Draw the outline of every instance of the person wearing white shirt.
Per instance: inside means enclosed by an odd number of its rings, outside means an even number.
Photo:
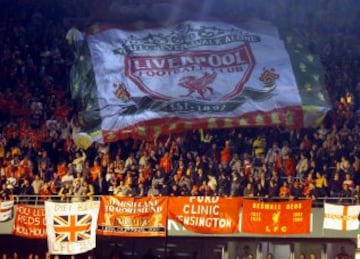
[[[6,182],[8,188],[11,187],[9,188],[13,189],[15,188],[17,184],[17,180],[15,176],[14,177],[14,173],[12,170],[9,177],[7,177]]]
[[[62,177],[61,181],[64,186],[65,183],[69,183],[71,186],[74,180],[74,177],[70,170],[68,170],[67,174]]]
[[[84,163],[87,157],[85,152],[82,149],[81,151],[81,155],[80,152],[76,152],[76,158],[74,159],[72,163],[75,167],[76,174],[77,173],[81,173],[83,169]]]
[[[35,178],[31,184],[33,188],[34,192],[35,195],[39,195],[40,193],[40,191],[44,183],[44,182],[40,177],[39,175],[35,175]]]

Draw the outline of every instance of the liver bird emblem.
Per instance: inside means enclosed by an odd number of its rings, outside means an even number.
[[[179,80],[178,85],[188,89],[188,93],[185,95],[180,96],[182,97],[186,97],[190,96],[195,92],[196,92],[200,95],[200,99],[206,100],[205,94],[208,90],[212,95],[214,93],[214,89],[209,85],[214,82],[217,76],[217,75],[214,71],[212,74],[205,72],[204,75],[198,78],[194,76],[188,76],[184,77]]]
[[[275,225],[279,224],[280,216],[280,211],[276,211],[278,212],[273,213],[272,217],[273,225]]]

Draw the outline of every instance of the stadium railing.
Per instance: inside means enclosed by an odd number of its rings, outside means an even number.
[[[57,195],[49,195],[45,196],[35,195],[14,195],[10,198],[14,200],[15,204],[25,204],[29,205],[42,206],[46,200],[65,203],[76,202],[80,202],[88,200],[100,200],[103,195],[94,195],[90,197],[86,196],[68,196],[63,199]],[[316,208],[317,207],[323,207],[324,202],[345,205],[356,205],[360,204],[360,200],[358,199],[346,197],[320,197],[312,200],[312,207]],[[306,199],[305,197],[297,198],[297,199],[278,197],[245,197],[246,199],[250,199],[267,202],[276,202],[298,200],[302,200]],[[141,198],[139,197],[130,197],[133,198]]]

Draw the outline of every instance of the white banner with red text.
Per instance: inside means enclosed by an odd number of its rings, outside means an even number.
[[[48,245],[49,253],[61,255],[72,255],[84,253],[95,248],[96,244],[96,232],[99,209],[100,205],[100,201],[92,201],[68,203],[56,203],[58,202],[45,201],[45,206],[46,228],[48,235]]]

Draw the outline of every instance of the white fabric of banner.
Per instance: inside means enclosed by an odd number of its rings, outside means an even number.
[[[46,227],[48,235],[48,249],[50,254],[65,255],[72,255],[84,253],[93,249],[96,247],[96,231],[100,202],[98,201],[75,202],[71,203],[58,203],[49,201],[45,201],[45,206]]]

